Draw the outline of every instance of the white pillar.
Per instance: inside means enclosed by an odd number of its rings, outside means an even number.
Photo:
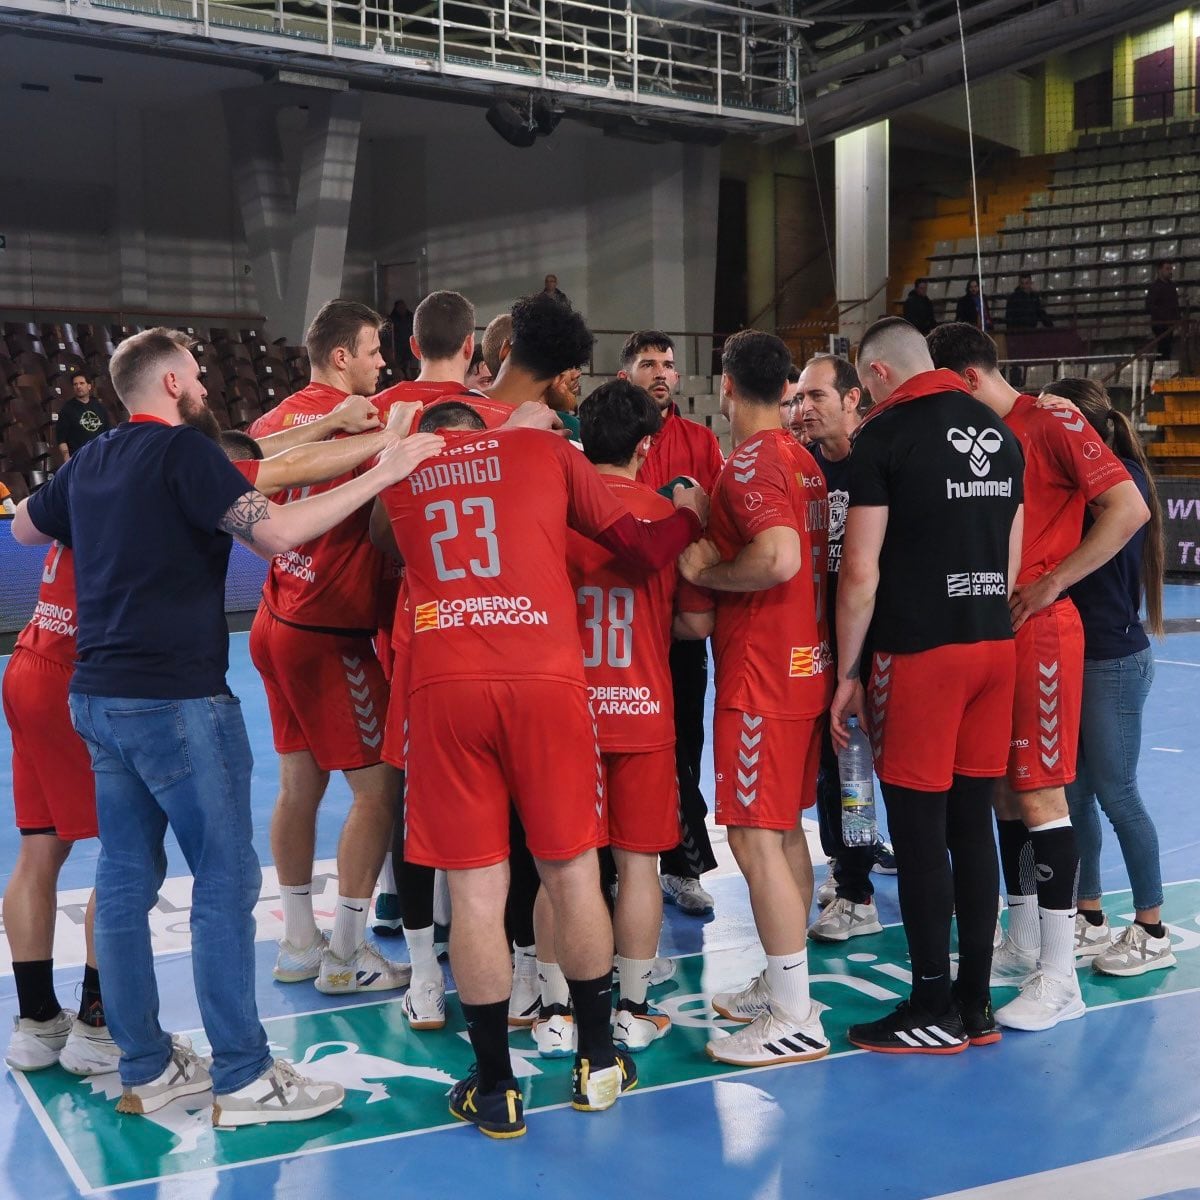
[[[838,302],[841,313],[840,332],[856,345],[867,326],[886,313],[887,298],[889,201],[888,192],[889,154],[889,128],[887,120],[836,138],[835,149],[836,175],[836,250]]]

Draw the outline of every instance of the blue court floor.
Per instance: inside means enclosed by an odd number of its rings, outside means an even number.
[[[741,1072],[716,1068],[701,1051],[717,1022],[705,1002],[715,988],[745,982],[761,965],[744,887],[721,842],[721,867],[711,881],[717,914],[701,922],[668,908],[661,952],[681,959],[679,975],[654,993],[676,1020],[672,1035],[638,1057],[641,1086],[606,1114],[584,1115],[567,1109],[567,1071],[533,1056],[527,1033],[511,1038],[527,1094],[529,1134],[516,1142],[493,1142],[451,1122],[444,1107],[449,1080],[470,1058],[458,1019],[438,1034],[413,1035],[388,997],[337,1001],[306,985],[279,986],[270,977],[278,915],[267,833],[276,779],[264,698],[242,634],[232,638],[231,685],[242,696],[258,761],[253,781],[255,841],[265,869],[258,946],[259,1006],[273,1044],[348,1088],[346,1108],[312,1124],[213,1134],[202,1106],[165,1111],[157,1121],[114,1114],[115,1076],[81,1082],[55,1068],[19,1080],[0,1065],[0,1197],[42,1200],[118,1190],[131,1200],[261,1200],[268,1198],[669,1196],[727,1200],[1053,1197],[1057,1200],[1200,1196],[1200,823],[1196,815],[1200,754],[1200,633],[1184,632],[1156,645],[1157,677],[1148,705],[1141,769],[1142,791],[1158,824],[1178,967],[1134,980],[1102,981],[1081,972],[1090,1011],[1085,1018],[1043,1034],[1007,1033],[1001,1043],[947,1058],[891,1057],[854,1052],[843,1035],[847,1024],[884,1009],[905,991],[906,962],[893,878],[874,876],[885,933],[813,951],[814,995],[825,1003],[834,1053],[818,1063]],[[167,882],[153,920],[164,1025],[193,1033],[200,1025],[189,972],[186,871],[172,846]],[[56,961],[60,1000],[69,1007],[77,998],[82,958],[79,922],[94,868],[95,845],[82,844],[63,870]],[[1102,866],[1110,919],[1121,925],[1133,916],[1115,837],[1107,837]],[[320,820],[318,860],[332,860],[349,793],[340,777],[333,783]],[[1168,616],[1200,619],[1200,589],[1172,586]],[[0,1036],[17,1009],[7,956],[0,965]],[[0,833],[0,886],[6,885],[19,839],[7,823]],[[7,730],[0,724],[0,798],[11,797]],[[403,942],[387,941],[384,952],[403,958]],[[323,880],[331,909],[336,879]]]

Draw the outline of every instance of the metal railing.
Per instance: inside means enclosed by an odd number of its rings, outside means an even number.
[[[173,26],[181,33],[232,44],[287,46],[302,55],[422,73],[582,93],[613,100],[795,124],[800,122],[797,82],[800,67],[798,30],[809,22],[730,3],[710,3],[692,19],[638,12],[622,0],[437,0],[416,12],[404,11],[383,0],[156,0],[50,0],[65,15],[114,25]],[[0,14],[19,9],[14,0],[0,0]]]
[[[1146,403],[1154,377],[1155,354],[1150,352],[1134,354],[1073,355],[1045,358],[1023,358],[1001,359],[999,365],[1002,372],[1017,385],[1041,387],[1060,378],[1084,376],[1095,379],[1106,387],[1128,388],[1130,393],[1130,419],[1141,432],[1145,425]],[[1050,368],[1044,372],[1038,368]]]

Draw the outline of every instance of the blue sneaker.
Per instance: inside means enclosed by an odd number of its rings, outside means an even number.
[[[527,1129],[523,1115],[523,1097],[515,1079],[501,1080],[492,1091],[485,1093],[480,1090],[477,1063],[472,1065],[466,1078],[454,1084],[449,1095],[449,1111],[456,1119],[473,1124],[486,1136],[496,1139],[513,1139],[524,1135]]]
[[[387,937],[402,936],[402,920],[398,894],[382,892],[376,897],[372,929],[378,936]]]

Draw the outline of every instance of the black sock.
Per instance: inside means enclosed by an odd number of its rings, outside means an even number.
[[[948,802],[947,837],[952,863],[959,955],[958,996],[973,1004],[988,1000],[993,938],[997,918],[999,875],[995,845],[992,833],[992,799],[995,781],[955,774]]]
[[[19,1004],[19,1014],[22,1019],[29,1019],[40,1022],[52,1019],[62,1008],[56,996],[53,979],[53,959],[12,963]]]
[[[1153,923],[1138,920],[1134,922],[1143,928],[1151,937],[1158,938],[1166,936],[1166,931],[1165,927],[1161,922]]]
[[[1010,895],[1033,895],[1036,891],[1033,851],[1029,832],[1021,820],[1006,820],[998,818],[996,822],[1001,864],[1006,891]]]
[[[901,912],[908,944],[913,978],[912,1005],[930,1015],[940,1015],[950,1003],[949,945],[954,896],[952,875],[947,849],[947,793],[924,792],[885,783],[881,785],[898,869],[897,883]]]
[[[1092,910],[1078,909],[1078,913],[1083,916],[1089,925],[1095,927],[1099,927],[1103,925],[1105,920],[1105,916],[1102,910]]]
[[[98,1029],[106,1024],[97,968],[85,964],[82,986],[80,1009],[80,1021]]]
[[[533,920],[534,903],[540,886],[540,879],[535,862],[526,845],[523,827],[514,807],[510,807],[510,882],[505,911],[506,933],[510,944],[529,946],[535,943]]]
[[[1036,886],[1039,908],[1061,911],[1074,909],[1079,868],[1079,860],[1075,832],[1070,825],[1055,828],[1031,831],[1029,835],[1033,847],[1036,867]]]
[[[497,1085],[513,1078],[508,1041],[508,1000],[488,1004],[478,1005],[462,1004],[471,1044],[476,1056],[480,1089],[485,1093],[495,1090]]]
[[[404,862],[398,882],[402,917],[405,926],[412,929],[424,929],[434,924],[433,916],[435,881],[435,868]]]
[[[612,1009],[612,970],[593,980],[567,980],[574,1011],[579,1056],[589,1060],[593,1069],[601,1069],[612,1065],[615,1060],[610,1024]]]

